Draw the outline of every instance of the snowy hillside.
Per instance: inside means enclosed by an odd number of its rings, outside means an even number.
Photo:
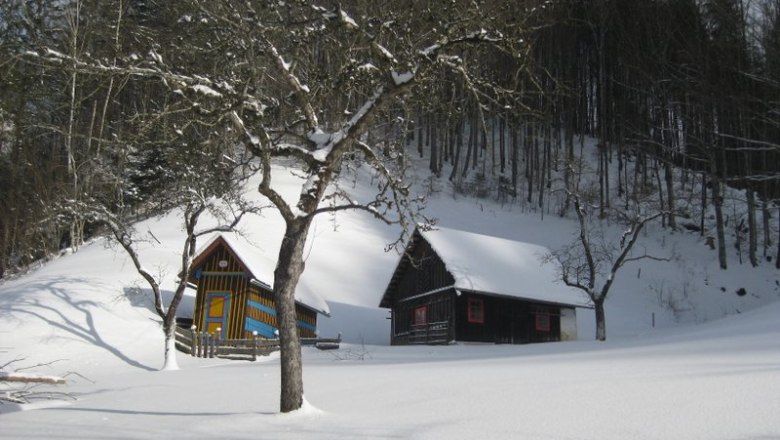
[[[590,310],[578,311],[578,342],[516,346],[462,345],[443,347],[390,347],[388,312],[377,307],[400,255],[382,250],[399,232],[357,212],[317,219],[306,253],[306,269],[299,289],[314,291],[328,301],[332,317],[320,319],[320,334],[327,336],[342,332],[349,345],[332,354],[306,348],[304,377],[309,408],[292,415],[278,416],[278,364],[275,356],[253,363],[180,357],[181,372],[155,372],[162,364],[163,338],[145,286],[122,251],[100,238],[23,276],[0,283],[0,365],[17,358],[19,367],[57,361],[31,371],[59,374],[74,371],[90,380],[71,375],[66,391],[79,399],[74,402],[52,402],[52,408],[19,413],[13,405],[0,405],[0,438],[144,438],[181,435],[187,438],[473,438],[741,438],[780,438],[780,306],[777,273],[770,263],[755,269],[734,264],[726,273],[717,268],[717,256],[697,234],[648,229],[641,239],[642,250],[670,261],[645,261],[628,265],[619,275],[607,303],[607,343],[593,343],[594,325]],[[576,222],[540,212],[523,212],[520,206],[460,198],[444,185],[429,198],[427,215],[442,218],[442,225],[527,242],[554,249],[572,241]],[[173,213],[139,223],[137,230],[148,238],[141,252],[144,266],[163,277],[163,288],[172,293],[183,238],[180,215]],[[277,213],[268,210],[242,224],[242,237],[273,261],[284,227]],[[276,179],[287,183],[288,197],[294,196],[300,179],[283,168],[275,168]],[[370,176],[358,174],[354,190],[357,197],[370,191]],[[180,315],[192,313],[192,296],[183,302]]]

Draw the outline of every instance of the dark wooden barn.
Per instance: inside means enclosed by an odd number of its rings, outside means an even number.
[[[588,307],[587,299],[581,292],[558,282],[555,268],[552,263],[544,263],[542,258],[550,252],[541,246],[451,229],[439,228],[431,231],[416,230],[394,272],[379,306],[391,309],[391,341],[393,345],[449,343],[454,341],[504,343],[523,343],[572,340],[577,338],[576,307]]]
[[[214,333],[219,329],[221,337],[233,339],[249,338],[255,330],[259,336],[267,338],[276,338],[277,323],[276,310],[270,282],[275,265],[269,259],[246,243],[228,235],[218,235],[203,247],[195,257],[191,266],[190,283],[196,286],[196,296],[193,321],[198,330]],[[328,314],[327,304],[320,298],[310,294],[303,298],[296,295],[296,310],[300,337],[312,338],[316,336],[318,314]]]

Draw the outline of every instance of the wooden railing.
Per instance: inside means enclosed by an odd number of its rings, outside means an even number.
[[[242,339],[223,339],[217,334],[197,331],[194,327],[187,328],[176,327],[176,348],[194,357],[209,358],[217,357],[256,360],[258,356],[266,356],[274,351],[279,350],[279,339],[267,339],[254,335],[250,338]],[[301,338],[301,345],[310,345],[322,350],[339,349],[341,340],[341,334],[336,338]]]
[[[448,321],[442,321],[423,324],[411,325],[408,334],[408,344],[425,344],[432,345],[449,343],[449,325]]]

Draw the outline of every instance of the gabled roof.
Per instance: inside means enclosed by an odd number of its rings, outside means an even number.
[[[416,230],[406,249],[409,255],[420,240],[425,240],[441,259],[454,279],[454,288],[459,291],[476,292],[486,295],[508,297],[579,307],[590,307],[590,303],[586,295],[578,289],[565,285],[559,278],[555,263],[542,261],[550,252],[547,248],[538,245],[448,228],[436,227],[436,229],[427,231]],[[394,273],[383,298],[380,306],[389,307],[390,301],[388,295],[403,275],[409,265],[409,257],[404,255]]]
[[[230,253],[241,265],[246,272],[250,275],[250,279],[257,282],[270,290],[273,289],[274,270],[276,265],[274,261],[257,248],[243,239],[229,234],[217,234],[199,249],[190,266],[193,270],[202,265],[218,247],[225,246]],[[296,302],[321,314],[330,315],[329,306],[320,296],[308,289],[297,289],[295,296]]]

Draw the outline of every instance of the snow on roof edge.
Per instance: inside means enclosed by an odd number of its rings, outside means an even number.
[[[194,263],[198,257],[217,241],[221,238],[226,246],[230,248],[235,255],[247,269],[252,277],[259,282],[267,285],[273,290],[273,268],[275,264],[269,257],[259,252],[252,244],[240,242],[238,238],[231,234],[217,233],[208,240],[204,245],[199,248],[193,261]],[[296,302],[316,312],[330,317],[330,308],[327,302],[318,294],[310,289],[301,289],[300,282],[296,289],[295,296]],[[269,274],[268,266],[272,267]]]

